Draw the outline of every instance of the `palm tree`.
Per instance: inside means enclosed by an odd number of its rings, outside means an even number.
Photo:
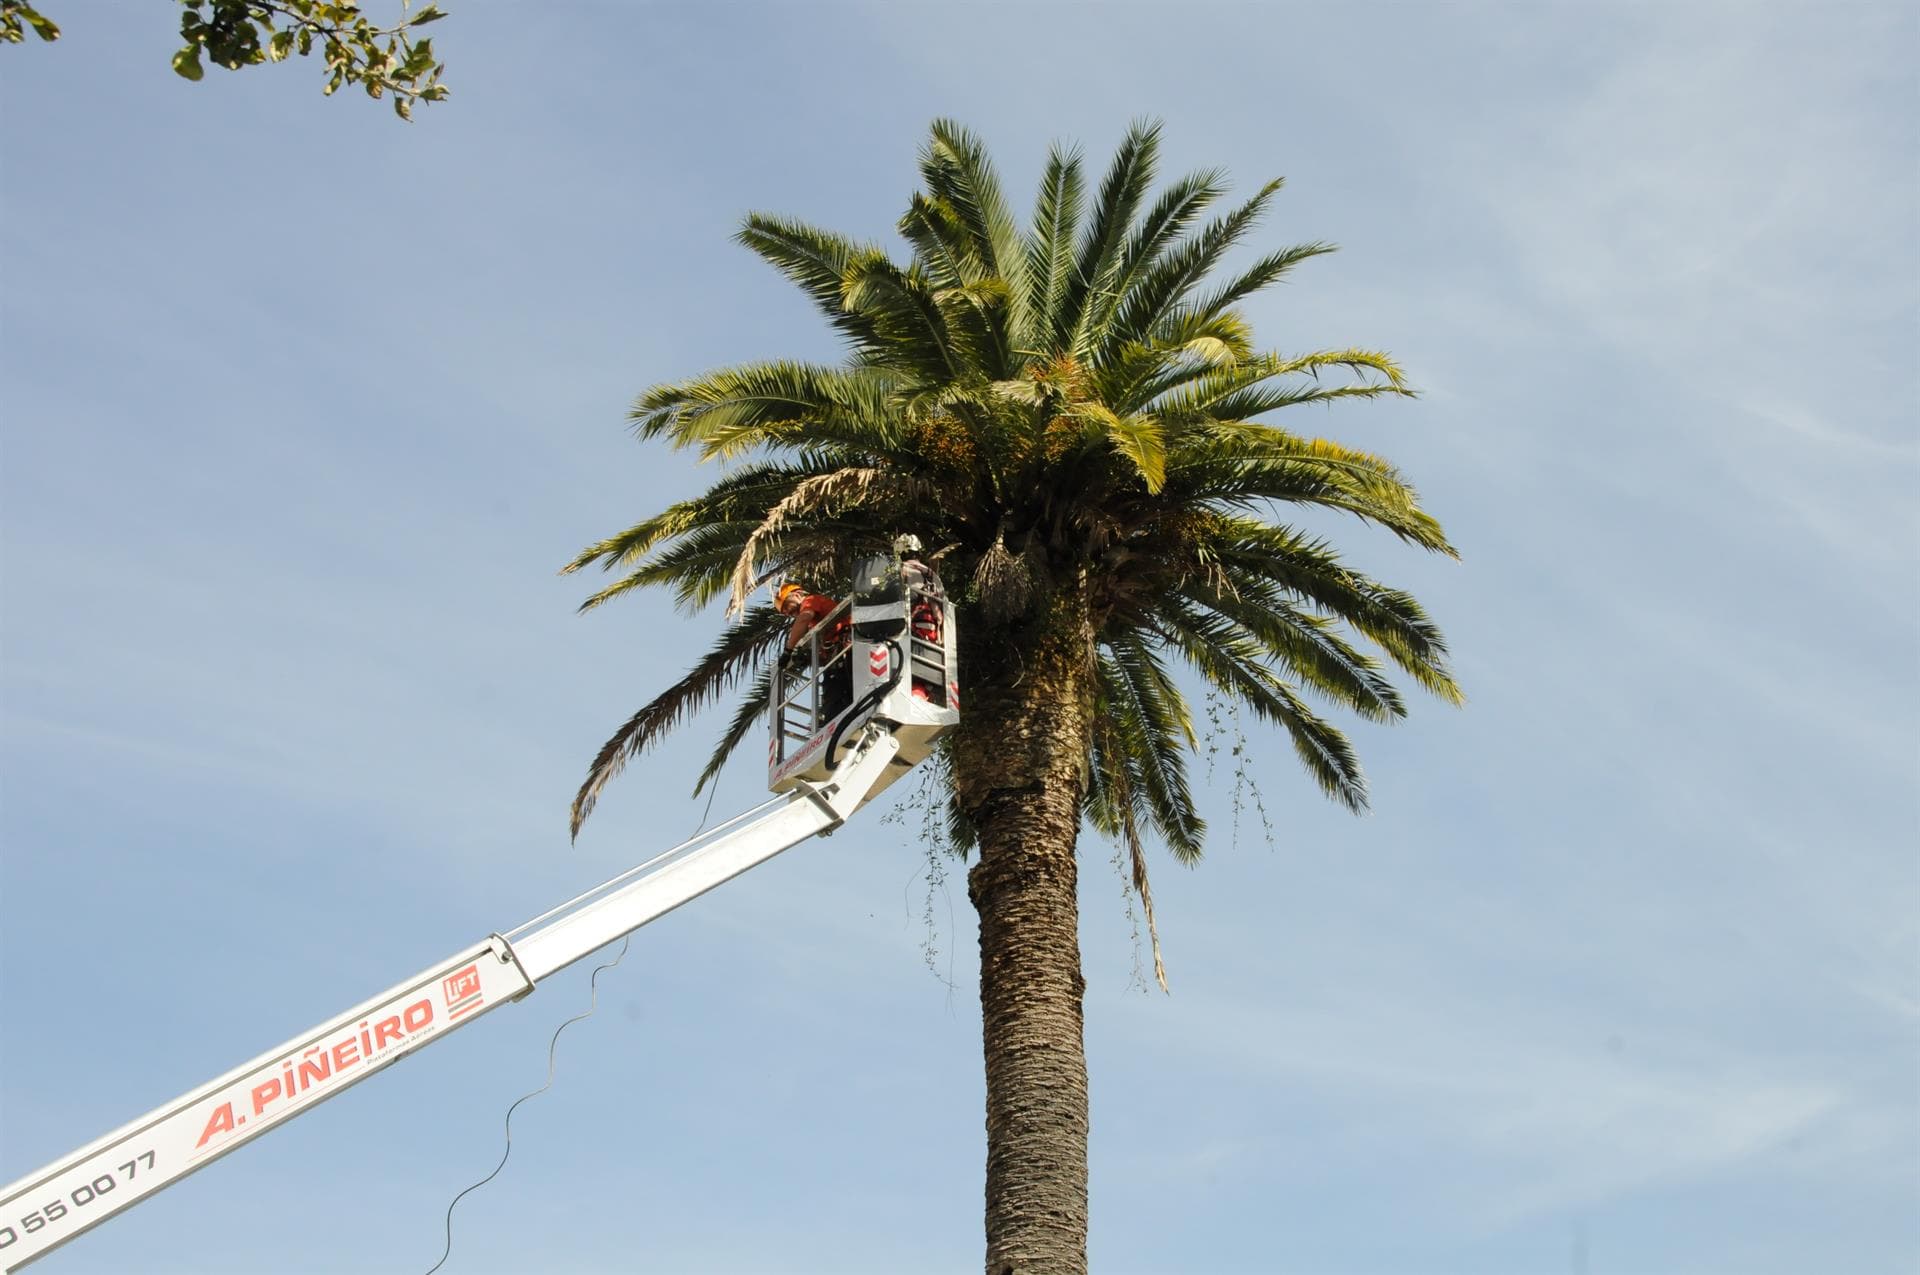
[[[1238,303],[1332,246],[1316,242],[1269,252],[1210,285],[1225,255],[1253,229],[1281,182],[1202,225],[1202,214],[1226,194],[1222,172],[1198,172],[1152,194],[1159,125],[1132,126],[1089,206],[1077,150],[1052,148],[1030,227],[1015,223],[982,144],[954,122],[936,122],[919,157],[923,184],[897,226],[912,252],[904,265],[878,247],[775,215],[749,215],[736,238],[804,288],[849,347],[842,363],[751,362],[647,390],[632,411],[638,434],[733,464],[712,487],[582,551],[566,571],[596,564],[619,573],[583,610],[642,586],[667,585],[689,610],[725,597],[732,623],[688,674],[643,707],[601,748],[573,805],[574,833],[622,765],[713,700],[746,690],[694,790],[707,784],[767,709],[782,617],[749,599],[758,583],[785,577],[837,592],[854,556],[883,548],[897,532],[917,534],[962,601],[963,720],[937,757],[956,840],[972,854],[968,893],[978,913],[987,1100],[986,1271],[1085,1271],[1088,1114],[1076,900],[1076,839],[1083,819],[1124,843],[1152,933],[1143,838],[1155,833],[1182,863],[1199,858],[1203,837],[1184,763],[1196,740],[1177,665],[1284,731],[1324,793],[1358,812],[1368,795],[1350,743],[1309,705],[1308,695],[1380,722],[1406,713],[1380,657],[1441,699],[1460,701],[1441,635],[1412,597],[1344,566],[1328,544],[1273,517],[1286,504],[1342,510],[1429,551],[1454,552],[1407,482],[1385,459],[1285,430],[1265,418],[1294,405],[1412,393],[1387,355],[1358,348],[1281,355],[1257,350]]]

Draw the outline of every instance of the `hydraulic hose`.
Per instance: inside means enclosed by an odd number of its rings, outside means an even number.
[[[889,640],[888,645],[892,668],[891,676],[887,682],[871,690],[842,715],[836,724],[830,737],[824,755],[824,759],[830,772],[835,767],[837,751],[842,737],[848,726],[863,712],[877,703],[897,685],[903,675],[904,663],[899,642]]]

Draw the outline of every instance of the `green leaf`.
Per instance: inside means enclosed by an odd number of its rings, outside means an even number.
[[[396,74],[397,78],[408,81],[416,80],[431,69],[435,61],[430,41],[421,41],[407,56],[400,66]]]
[[[204,72],[200,59],[200,49],[198,45],[191,45],[175,53],[172,62],[172,66],[175,72],[183,78],[196,82],[202,80]]]
[[[408,25],[416,27],[438,20],[446,16],[445,12],[440,10],[437,5],[429,4],[412,17]]]
[[[276,32],[270,41],[268,55],[272,61],[277,62],[284,60],[288,57],[293,47],[295,39],[295,32],[289,29]]]
[[[59,39],[60,31],[55,24],[37,12],[35,8],[24,0],[0,0],[0,43],[23,44],[26,31],[31,28],[43,43]]]

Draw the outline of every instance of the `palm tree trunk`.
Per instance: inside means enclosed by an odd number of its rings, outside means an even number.
[[[1083,983],[1078,946],[1075,851],[1090,723],[1090,635],[1083,613],[1056,617],[1036,642],[1031,634],[995,651],[976,651],[966,667],[988,674],[971,678],[955,760],[956,793],[978,833],[980,857],[967,880],[979,918],[988,1154],[985,1193],[986,1275],[1081,1275],[1086,1271],[1088,1095],[1083,1039]]]

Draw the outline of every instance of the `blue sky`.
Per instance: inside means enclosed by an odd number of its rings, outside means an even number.
[[[627,773],[572,847],[564,807],[599,741],[688,662],[718,622],[649,597],[576,618],[587,585],[554,572],[574,551],[702,482],[693,465],[625,434],[624,407],[644,386],[729,361],[835,351],[799,295],[727,238],[754,208],[888,237],[928,119],[954,115],[985,136],[1024,207],[1049,139],[1078,139],[1101,165],[1130,117],[1166,120],[1166,175],[1224,164],[1241,187],[1289,178],[1257,247],[1326,237],[1344,246],[1250,308],[1266,344],[1388,348],[1425,394],[1295,422],[1396,458],[1465,553],[1453,564],[1329,523],[1357,563],[1417,592],[1447,627],[1472,702],[1383,729],[1356,724],[1377,807],[1358,821],[1319,799],[1279,739],[1248,733],[1272,838],[1234,815],[1226,762],[1205,795],[1217,835],[1199,870],[1153,861],[1172,996],[1144,991],[1112,849],[1089,837],[1083,874],[1095,1270],[1352,1274],[1901,1273],[1920,1263],[1920,869],[1920,601],[1916,15],[1908,6],[1638,6],[928,5],[461,5],[435,30],[455,96],[407,128],[365,100],[322,101],[313,65],[174,79],[168,6],[63,2],[61,43],[0,51],[0,417],[0,1181],[15,1178],[432,962],[680,839],[703,818],[687,794],[715,721]],[[556,1090],[521,1109],[508,1169],[459,1209],[451,1271],[964,1271],[978,1268],[983,1140],[973,931],[958,871],[942,877],[911,827],[868,816],[646,929],[561,1048]],[[424,1270],[439,1256],[446,1200],[496,1160],[505,1105],[544,1078],[546,1036],[587,1000],[583,967],[49,1257],[46,1272]],[[721,785],[716,819],[757,801],[760,776],[743,760]]]

